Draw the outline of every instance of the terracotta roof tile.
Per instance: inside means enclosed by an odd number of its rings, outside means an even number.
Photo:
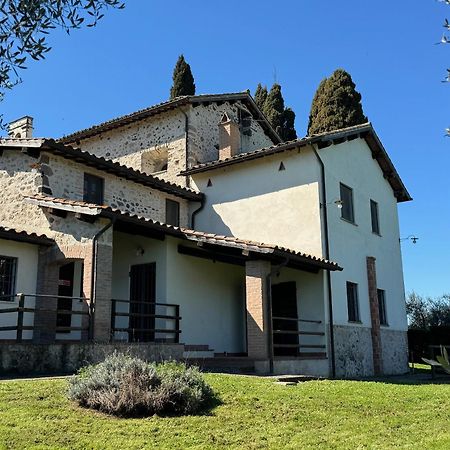
[[[51,245],[55,242],[50,238],[43,234],[39,235],[33,232],[29,232],[24,230],[18,230],[10,227],[0,226],[0,239],[8,239],[21,241],[25,242],[34,243],[45,245]]]
[[[79,207],[83,207],[93,210],[98,210],[98,216],[114,214],[134,219],[145,224],[156,226],[161,230],[180,238],[229,247],[236,247],[245,250],[253,251],[261,253],[271,253],[277,251],[283,254],[287,257],[292,256],[300,257],[310,261],[319,263],[333,270],[341,270],[338,264],[320,257],[312,255],[273,244],[268,244],[231,236],[226,236],[182,227],[178,227],[159,222],[139,215],[131,214],[125,211],[115,208],[88,203],[82,201],[58,198],[40,194],[26,196],[24,198],[42,202],[48,204],[52,204],[56,207],[59,205],[67,205]]]

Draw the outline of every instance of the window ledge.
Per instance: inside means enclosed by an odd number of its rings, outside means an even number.
[[[383,328],[390,328],[390,325],[388,324],[380,324],[380,327]]]
[[[349,320],[348,323],[353,324],[357,324],[362,325],[363,323],[363,322],[359,320],[355,321],[353,321]]]
[[[342,217],[340,217],[341,220],[347,223],[355,226],[358,227],[358,224]]]
[[[379,237],[383,237],[382,236],[381,234],[374,231],[372,231],[372,234]]]

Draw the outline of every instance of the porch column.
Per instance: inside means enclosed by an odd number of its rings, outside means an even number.
[[[372,329],[371,327],[372,346],[373,356],[374,374],[379,375],[383,374],[382,352],[380,328],[379,311],[377,288],[376,271],[376,258],[369,256],[367,259],[367,267],[368,289],[371,320]]]
[[[246,299],[247,321],[247,345],[248,357],[258,359],[268,359],[270,355],[269,352],[269,319],[267,311],[268,307],[268,296],[267,275],[269,275],[271,268],[270,262],[258,260],[256,261],[246,261]]]
[[[94,312],[94,341],[109,341],[111,333],[111,315],[112,281],[112,266],[113,250],[112,245],[98,243],[97,250],[97,262],[96,285]],[[94,271],[92,266],[90,272]]]

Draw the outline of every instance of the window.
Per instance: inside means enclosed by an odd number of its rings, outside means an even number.
[[[388,325],[387,318],[386,306],[385,295],[385,291],[381,289],[377,289],[378,302],[379,312],[379,320],[381,325]]]
[[[347,282],[347,295],[348,317],[349,322],[359,322],[360,320],[359,311],[357,283]]]
[[[104,200],[103,196],[104,186],[104,180],[101,178],[90,174],[84,173],[84,185],[83,200],[86,202],[102,205]]]
[[[12,296],[16,295],[15,294],[15,282],[16,278],[17,258],[10,257],[4,256],[0,256],[0,296],[1,300],[7,300],[5,301],[13,300]]]
[[[378,209],[378,203],[373,200],[370,200],[371,217],[372,227],[372,232],[378,234],[380,234],[379,220]]]
[[[170,225],[177,226],[179,226],[179,215],[180,207],[179,202],[168,199],[166,199],[166,223]]]
[[[341,216],[344,219],[353,223],[354,223],[354,218],[353,195],[353,190],[349,187],[341,183],[340,186],[340,199],[342,203]]]

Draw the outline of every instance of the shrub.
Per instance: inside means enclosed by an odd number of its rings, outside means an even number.
[[[110,414],[127,417],[140,417],[155,414],[194,414],[200,412],[212,403],[214,396],[212,389],[207,385],[198,369],[174,362],[158,364],[148,363],[140,359],[122,354],[115,353],[107,358],[101,363],[81,369],[78,374],[70,378],[68,395],[70,399],[77,401],[80,406],[91,408]]]

